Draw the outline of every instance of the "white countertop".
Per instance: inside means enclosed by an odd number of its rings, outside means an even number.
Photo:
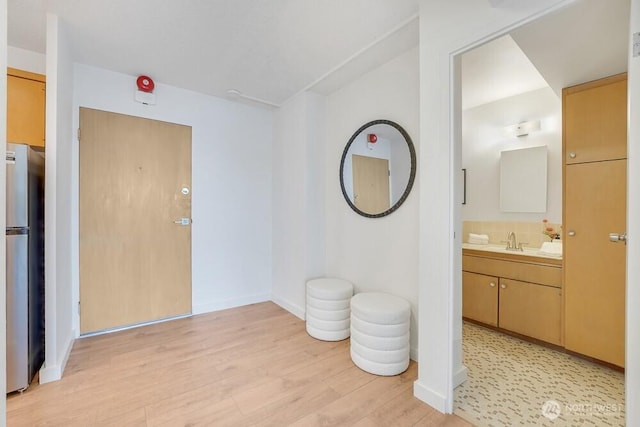
[[[491,252],[500,253],[539,257],[553,259],[562,259],[562,255],[556,256],[544,253],[540,253],[540,248],[524,247],[522,251],[518,250],[507,250],[504,244],[500,245],[490,244],[486,245],[480,244],[462,243],[462,248],[467,249]]]

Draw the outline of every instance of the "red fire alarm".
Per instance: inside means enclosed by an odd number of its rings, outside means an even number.
[[[150,77],[142,75],[138,77],[136,82],[137,86],[140,91],[149,93],[153,92],[155,86],[153,81]]]
[[[374,134],[368,134],[367,137],[367,142],[372,143],[376,143],[377,141],[377,136]]]

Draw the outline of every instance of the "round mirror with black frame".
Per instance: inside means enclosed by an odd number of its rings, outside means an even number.
[[[371,218],[387,216],[399,208],[409,195],[415,178],[416,168],[416,158],[414,145],[408,133],[397,123],[387,120],[376,120],[367,123],[358,129],[349,140],[343,152],[340,165],[340,182],[343,195],[349,206],[360,215]]]

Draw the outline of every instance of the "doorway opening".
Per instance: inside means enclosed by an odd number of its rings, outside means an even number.
[[[553,254],[542,251],[543,245],[562,232],[562,88],[626,71],[626,42],[629,2],[619,2],[620,10],[599,10],[595,2],[585,2],[549,15],[462,55],[462,166],[466,171],[466,204],[461,208],[463,242],[468,242],[470,235],[480,245],[508,247],[512,236],[517,248],[524,244],[524,253],[551,260],[528,264],[541,264],[555,275],[561,270],[562,261],[554,261]],[[564,417],[565,421],[575,421],[577,417],[606,417],[609,423],[624,425],[624,373],[554,350],[563,348],[564,332],[564,298],[562,285],[549,278],[532,279],[533,284],[509,276],[503,281],[498,272],[482,276],[474,263],[491,264],[492,256],[476,256],[468,259],[463,255],[463,313],[477,322],[494,328],[487,328],[470,321],[463,324],[463,362],[469,370],[469,380],[455,390],[454,412],[480,424],[509,425],[518,420],[538,422],[544,415]],[[542,212],[500,212],[500,151],[547,145],[549,163],[547,208]],[[575,26],[576,22],[589,26],[591,32],[598,34],[598,26],[605,23],[617,26],[615,30],[605,29],[613,38],[604,55],[615,54],[620,57],[613,62],[608,56],[599,67],[597,51],[590,56],[587,65],[567,75],[567,68],[549,61],[547,37],[561,37],[561,29],[580,32]],[[541,130],[526,136],[509,133],[521,123],[540,120]],[[534,75],[524,81],[529,72],[516,69],[521,60],[517,51],[534,67]],[[562,48],[572,46],[573,39],[557,41],[554,52],[562,54]],[[482,309],[469,303],[471,298],[489,301]],[[487,291],[479,295],[477,283],[469,282],[486,280]],[[524,341],[503,332],[516,332],[534,339]],[[480,85],[482,90],[470,94],[465,84]],[[506,255],[509,267],[515,265],[515,251]],[[484,248],[472,247],[472,256]],[[509,312],[511,303],[521,307]],[[580,19],[566,21],[576,14]]]

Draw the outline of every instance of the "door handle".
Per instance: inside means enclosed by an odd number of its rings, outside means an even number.
[[[620,233],[610,233],[609,236],[609,240],[612,242],[624,242],[626,245],[626,243],[628,239],[626,233],[618,234]]]
[[[192,222],[191,218],[183,217],[179,219],[173,221],[175,225],[176,224],[186,226],[186,225],[190,225]]]

